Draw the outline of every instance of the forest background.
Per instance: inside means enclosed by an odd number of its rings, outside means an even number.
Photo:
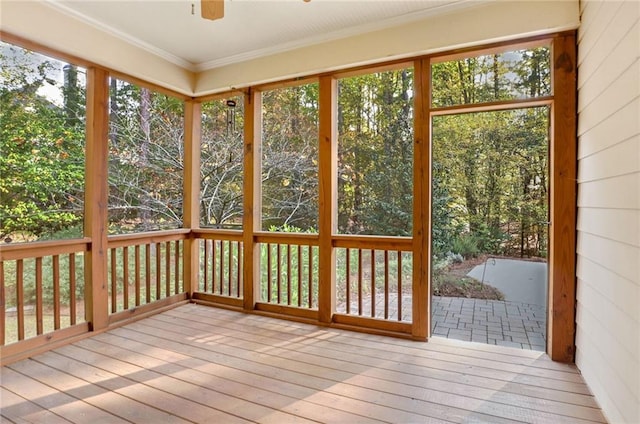
[[[547,256],[549,107],[542,106],[489,112],[440,114],[432,118],[432,237],[435,272],[457,261],[485,255],[543,258]],[[85,70],[8,44],[0,45],[0,239],[4,243],[82,237],[83,218],[85,118]],[[414,77],[411,67],[338,80],[338,233],[401,236],[412,236]],[[184,107],[180,100],[115,78],[110,80],[109,173],[109,235],[178,228],[182,227],[183,145]],[[267,231],[318,232],[318,83],[268,90],[262,93],[262,229]],[[543,47],[434,63],[432,67],[432,108],[442,108],[550,96],[549,48]],[[202,228],[242,229],[243,206],[243,96],[203,102],[199,208]]]

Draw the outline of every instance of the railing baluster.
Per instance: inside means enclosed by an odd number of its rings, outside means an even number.
[[[376,313],[376,290],[375,283],[376,279],[375,270],[376,270],[375,263],[376,259],[375,254],[375,250],[371,248],[370,254],[370,258],[371,264],[370,262],[371,274],[371,317],[375,317]]]
[[[384,318],[388,320],[389,314],[389,254],[388,250],[384,250]]]
[[[288,243],[286,253],[287,257],[286,261],[287,269],[287,278],[286,282],[287,286],[287,305],[292,305],[291,298],[292,291],[291,288],[291,245],[289,244]]]
[[[281,286],[282,282],[281,275],[282,270],[281,257],[281,244],[278,243],[277,246],[277,299],[277,303],[280,304],[281,302]]]
[[[174,278],[174,294],[178,294],[180,290],[179,283],[180,273],[180,269],[179,265],[180,261],[180,241],[176,240],[174,244],[174,269],[175,273]]]
[[[220,241],[219,256],[219,294],[221,295],[223,294],[224,278],[224,245],[223,241]]]
[[[169,241],[164,242],[165,252],[165,297],[169,297],[171,294],[171,245]]]
[[[124,246],[122,250],[123,260],[123,309],[125,310],[129,309],[129,279],[128,281],[129,273],[128,247],[129,246]]]
[[[135,277],[134,275],[135,295],[135,306],[140,306],[141,302],[141,275],[140,252],[140,245],[135,245],[134,254],[135,254],[134,263],[134,269]]]
[[[211,293],[215,293],[216,279],[216,274],[217,270],[216,263],[217,257],[216,253],[217,249],[217,243],[216,239],[211,241],[212,246],[211,261],[212,276],[211,281]]]
[[[345,250],[345,259],[346,275],[345,277],[347,281],[345,287],[347,306],[347,313],[350,314],[351,312],[351,250],[347,247]]]
[[[363,277],[362,262],[362,249],[358,248],[358,315],[362,315],[363,309],[363,298],[362,281]]]
[[[68,255],[69,267],[69,301],[70,325],[76,325],[76,278],[75,257],[75,253],[71,253]]]
[[[298,244],[297,249],[297,291],[298,307],[302,307],[302,253],[301,255],[302,250],[302,246]]]
[[[43,278],[43,269],[42,265],[43,261],[42,257],[37,257],[35,260],[35,266],[36,300],[36,332],[38,336],[44,333],[43,326]]]
[[[25,338],[24,323],[24,289],[23,285],[24,279],[24,263],[22,259],[18,259],[16,262],[16,300],[18,332],[18,340],[22,340]]]
[[[59,255],[53,255],[53,281],[54,313],[54,329],[56,330],[60,329],[61,325],[60,312],[60,286],[59,259]]]
[[[0,260],[0,345],[4,346],[5,342],[6,322],[6,307],[5,290],[4,267],[4,261]]]
[[[146,303],[150,303],[151,301],[151,243],[147,243],[145,246],[145,295]]]
[[[311,308],[313,307],[313,248],[310,244],[308,247],[307,245],[308,251],[308,307]]]
[[[208,284],[209,252],[209,240],[204,239],[206,240],[203,241],[204,247],[203,270],[203,274],[204,292],[208,292]],[[214,243],[214,250],[215,248],[215,240]]]
[[[158,241],[155,245],[155,262],[156,266],[155,279],[155,283],[156,293],[155,300],[161,299],[161,277],[162,263],[161,265],[162,258],[161,249],[161,245]]]
[[[242,297],[241,296],[242,278],[242,256],[243,252],[242,247],[242,243],[240,242],[236,242],[237,250],[237,271],[236,278],[237,282],[236,293],[238,298]]]
[[[398,303],[398,321],[402,321],[402,252],[397,250],[397,261],[398,265],[397,278]]]
[[[227,292],[228,296],[231,296],[232,282],[232,277],[233,265],[232,267],[233,260],[232,243],[231,241],[227,241],[228,255],[228,261],[227,265],[228,271],[228,288]]]
[[[116,278],[117,280],[116,269],[116,249],[111,249],[110,256],[110,273],[111,273],[110,277],[111,283],[111,294],[110,298],[111,302],[111,312],[114,313],[117,311],[117,283]]]
[[[272,284],[272,271],[271,244],[267,242],[267,297],[266,302],[271,302]]]

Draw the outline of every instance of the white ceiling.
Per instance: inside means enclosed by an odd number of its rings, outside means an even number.
[[[185,68],[195,71],[200,71],[318,43],[399,25],[446,12],[478,4],[481,0],[312,0],[308,3],[301,0],[225,0],[225,18],[214,21],[201,19],[199,0],[47,0],[49,5],[128,41]],[[192,3],[195,11],[192,15]]]

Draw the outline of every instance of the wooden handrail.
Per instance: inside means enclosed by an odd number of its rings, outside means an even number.
[[[256,232],[254,235],[254,241],[257,243],[290,244],[293,245],[307,245],[318,246],[318,234],[298,233],[267,232]]]
[[[373,235],[332,235],[333,247],[348,248],[373,249],[380,250],[390,250],[411,251],[413,239],[409,237],[371,236]]]
[[[198,229],[194,230],[184,229],[117,235],[108,236],[108,248],[115,248],[140,244],[145,244],[181,240],[191,237],[195,238],[238,241],[242,240],[243,235],[242,231],[230,230]],[[0,246],[0,260],[12,260],[80,252],[85,252],[90,249],[91,242],[90,238],[53,241],[42,241]],[[412,237],[398,237],[363,235],[332,235],[333,247],[352,248],[369,248],[407,251],[411,250]],[[263,232],[255,232],[254,237],[255,242],[262,243],[273,243],[318,246],[318,234]]]
[[[89,251],[91,240],[90,238],[82,238],[78,239],[51,241],[40,241],[25,243],[0,245],[0,261],[16,260],[23,259],[73,253]]]
[[[190,229],[176,229],[174,230],[169,230],[148,232],[129,234],[116,235],[108,236],[108,248],[114,248],[139,244],[146,244],[170,241],[180,240],[188,238],[190,234]],[[135,241],[135,243],[131,243],[131,241]]]
[[[243,241],[243,230],[211,229],[195,229],[191,231],[192,238],[199,239],[216,240]]]

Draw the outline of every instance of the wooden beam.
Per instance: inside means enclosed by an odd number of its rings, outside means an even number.
[[[337,80],[330,76],[322,76],[319,82],[319,154],[318,162],[319,194],[319,294],[319,321],[323,323],[331,323],[336,307],[336,299],[335,276],[336,259],[332,241],[333,234],[337,229],[337,183],[336,179],[337,165]]]
[[[259,246],[254,240],[254,232],[261,230],[261,174],[262,114],[262,95],[260,91],[250,90],[244,96],[244,170],[243,193],[244,200],[243,219],[243,309],[248,310],[254,310],[260,294],[260,257]]]
[[[430,173],[431,169],[430,122],[430,100],[431,96],[430,83],[430,59],[415,60],[414,71],[415,90],[414,109],[414,146],[413,177],[414,181],[413,206],[413,276],[412,299],[412,335],[414,339],[425,340],[430,335],[431,307],[430,293],[431,245],[431,187]]]
[[[549,232],[549,314],[547,351],[552,360],[573,363],[575,356],[576,258],[577,153],[577,50],[575,32],[554,37],[552,54],[554,101],[551,111],[550,172],[550,212],[551,224]]]
[[[92,331],[99,330],[108,326],[107,248],[108,208],[108,140],[109,118],[108,106],[109,102],[109,75],[105,70],[97,68],[88,68],[87,75],[86,139],[85,176],[84,227],[84,236],[91,239],[89,251],[85,253],[85,317]]]
[[[183,187],[184,192],[183,205],[183,227],[191,230],[199,228],[200,224],[199,204],[200,190],[200,156],[201,134],[201,103],[193,100],[187,100],[184,104],[184,164]],[[189,299],[193,297],[193,293],[197,291],[199,279],[199,240],[190,237],[184,240],[183,253],[183,287]]]

